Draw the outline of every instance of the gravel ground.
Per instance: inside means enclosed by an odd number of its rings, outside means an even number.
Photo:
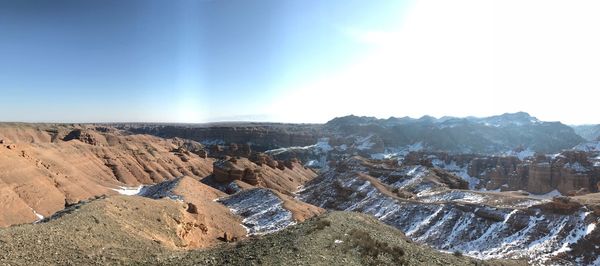
[[[135,197],[112,197],[93,201],[69,210],[61,217],[42,223],[16,226],[0,230],[0,265],[519,265],[519,262],[505,261],[484,262],[463,256],[438,252],[427,247],[413,243],[399,231],[363,214],[346,212],[331,212],[273,234],[249,238],[235,243],[224,243],[207,250],[185,250],[179,247],[179,239],[171,220],[178,217],[182,203],[170,200],[152,200]]]

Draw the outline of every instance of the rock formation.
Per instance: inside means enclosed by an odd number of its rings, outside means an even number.
[[[136,187],[142,184],[151,184],[185,175],[200,179],[212,173],[212,159],[206,159],[194,154],[186,155],[186,161],[172,151],[177,148],[171,141],[148,135],[131,135],[117,130],[109,131],[98,131],[92,126],[83,127],[66,125],[0,125],[0,138],[11,144],[0,147],[0,226],[32,222],[39,219],[37,215],[47,217],[71,204],[99,195],[117,194],[121,186]]]
[[[239,157],[241,158],[230,157],[216,161],[213,166],[213,174],[212,179],[218,183],[223,184],[228,184],[235,181],[240,181],[249,185],[261,187],[270,188],[284,194],[291,194],[296,191],[298,187],[315,177],[316,173],[310,169],[303,167],[298,161],[292,160],[285,162],[277,162],[268,156],[264,155],[257,155],[252,158],[259,161],[259,165],[247,158]],[[272,167],[272,162],[275,162],[276,167]]]
[[[220,125],[192,127],[171,126],[159,125],[116,125],[121,128],[126,129],[135,133],[156,135],[160,137],[169,138],[179,137],[194,140],[200,142],[204,142],[216,141],[224,144],[239,143],[252,143],[253,149],[257,151],[264,151],[275,148],[282,147],[305,146],[314,144],[322,134],[319,126],[315,125],[269,124],[241,124],[224,126]]]

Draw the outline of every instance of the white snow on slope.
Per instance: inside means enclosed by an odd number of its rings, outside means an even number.
[[[578,162],[573,162],[575,163],[568,163],[564,165],[565,168],[569,168],[576,171],[576,172],[580,173],[589,171],[589,169],[588,169],[582,165]]]
[[[360,138],[358,138],[356,142],[358,151],[359,150],[366,150],[371,148],[374,144],[374,143],[370,141],[373,135],[368,135],[368,136]]]
[[[535,151],[534,151],[529,148],[525,149],[527,150],[519,151],[519,152],[512,150],[503,154],[505,156],[514,156],[518,158],[522,161],[527,158],[532,157],[535,155]]]
[[[277,155],[290,151],[308,150],[312,150],[316,153],[326,153],[333,150],[333,149],[329,143],[329,139],[327,138],[320,138],[317,143],[312,145],[306,146],[296,146],[281,148],[274,149],[266,151],[265,152],[265,153],[273,155]]]
[[[580,144],[572,148],[575,150],[584,151],[589,152],[600,151],[600,141],[592,141],[594,142],[589,142]]]
[[[283,229],[296,223],[293,219],[291,212],[282,206],[283,202],[276,194],[267,189],[255,188],[256,189],[245,190],[224,198],[217,200],[221,203],[225,205],[232,210],[232,212],[241,216],[244,218],[242,222],[250,235],[260,235],[275,232]]]
[[[38,219],[38,220],[33,223],[36,223],[44,219],[45,217],[37,212],[32,208],[30,208],[33,213]]]
[[[119,186],[119,188],[117,189],[111,189],[122,195],[135,195],[139,194],[142,189],[145,186],[141,185],[138,187],[131,187]]]
[[[396,158],[402,158],[411,152],[416,151],[420,151],[424,149],[425,145],[421,142],[417,142],[400,148],[386,148],[386,151],[383,153],[375,153],[370,155],[372,159],[379,159],[377,160]]]
[[[486,196],[480,194],[463,191],[451,191],[449,192],[445,191],[434,193],[418,197],[419,201],[426,203],[445,202],[454,202],[475,203],[481,203],[486,200]]]
[[[528,196],[529,198],[540,199],[551,199],[555,197],[562,196],[562,195],[559,191],[555,189],[555,190],[549,192],[544,194],[529,194]]]
[[[463,191],[459,191],[449,196],[450,201],[431,203],[422,202],[423,196],[418,203],[399,201],[380,192],[370,183],[351,175],[341,176],[334,173],[328,173],[321,182],[312,184],[300,193],[299,197],[313,204],[335,210],[358,211],[372,215],[384,222],[402,230],[412,239],[435,248],[450,251],[460,251],[467,255],[483,259],[506,258],[524,258],[534,265],[547,265],[556,252],[570,248],[596,229],[596,222],[586,219],[586,213],[582,211],[571,215],[565,215],[517,210],[509,207],[501,208],[481,206],[459,207],[454,202],[463,200],[476,202],[481,199],[470,194],[485,196],[489,195]],[[446,196],[442,193],[432,192],[427,196]],[[580,259],[590,262],[590,253]],[[338,198],[336,191],[342,191],[342,198]],[[410,167],[409,172],[416,169]],[[536,201],[531,199],[525,201]]]
[[[480,184],[480,179],[479,179],[475,177],[471,177],[468,173],[468,171],[467,166],[460,166],[454,161],[447,163],[443,161],[438,159],[434,159],[433,161],[432,159],[432,164],[436,167],[443,169],[456,175],[460,177],[464,180],[468,182],[470,190],[474,190],[476,186]]]

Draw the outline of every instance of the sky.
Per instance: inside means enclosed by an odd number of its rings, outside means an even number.
[[[386,118],[392,116],[485,116],[524,111],[543,120],[577,124],[600,124],[600,15],[600,1],[512,0],[495,1],[483,0],[372,1],[354,0],[117,0],[95,1],[65,0],[0,0],[0,121],[47,122],[197,122],[230,121],[325,122],[335,117],[353,114]]]

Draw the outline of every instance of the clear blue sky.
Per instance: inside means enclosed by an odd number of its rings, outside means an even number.
[[[486,116],[507,112],[526,111],[541,119],[571,123],[600,123],[600,108],[596,108],[600,92],[600,34],[600,1],[531,0],[509,1],[477,0],[382,1],[352,0],[89,0],[0,0],[0,121],[69,122],[123,121],[200,122],[228,120],[251,120],[297,122],[324,122],[336,116],[351,114],[382,117],[397,116]]]
[[[269,118],[261,108],[272,103],[277,95],[296,83],[317,78],[361,55],[369,47],[351,40],[343,31],[349,25],[363,27],[385,27],[389,21],[398,17],[404,3],[397,1],[373,5],[361,0],[262,0],[168,1],[164,0],[54,1],[19,1],[1,0],[0,5],[0,88],[2,103],[0,107],[0,121],[199,121]]]

